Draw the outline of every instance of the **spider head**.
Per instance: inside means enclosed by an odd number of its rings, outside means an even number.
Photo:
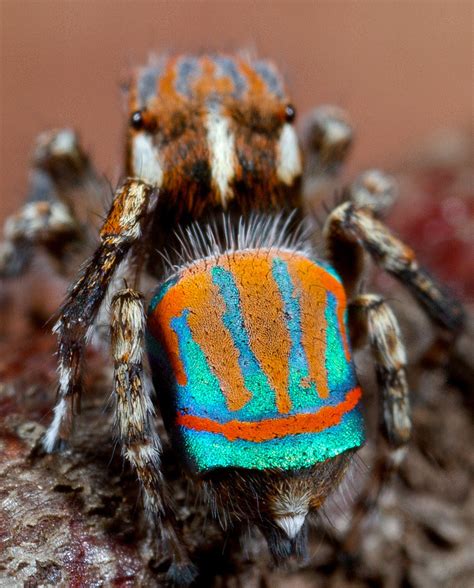
[[[239,209],[291,205],[294,201],[302,169],[301,156],[293,124],[295,109],[287,98],[279,73],[270,62],[216,55],[199,57],[181,56],[158,60],[137,72],[130,94],[129,151],[129,173],[159,187],[166,196],[169,206],[196,216],[209,206],[229,208],[237,204]]]

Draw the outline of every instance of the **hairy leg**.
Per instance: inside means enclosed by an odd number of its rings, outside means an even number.
[[[357,208],[364,208],[370,210],[378,218],[383,217],[389,210],[395,201],[398,195],[398,187],[395,179],[391,176],[377,169],[371,169],[365,171],[358,176],[346,190],[346,195],[348,200],[352,201]]]
[[[4,242],[0,243],[0,277],[11,277],[19,275],[26,269],[31,259],[34,246],[42,246],[49,250],[55,250],[60,258],[64,246],[72,241],[78,239],[80,232],[79,226],[68,208],[61,202],[38,201],[25,204],[18,212],[7,219],[4,228]]]
[[[47,175],[53,185],[57,199],[69,206],[85,231],[90,230],[97,231],[100,227],[101,218],[110,199],[111,191],[107,182],[96,171],[89,157],[81,145],[78,135],[70,129],[58,129],[44,132],[38,137],[33,155],[33,168]]]
[[[98,220],[98,214],[103,208],[105,199],[106,187],[105,181],[98,176],[80,145],[76,134],[67,128],[43,133],[38,137],[33,157],[29,188],[25,204],[19,211],[8,218],[4,227],[4,242],[0,244],[0,277],[10,277],[19,275],[26,270],[37,247],[42,247],[57,262],[57,268],[61,274],[67,274],[70,266],[77,266],[77,255],[81,261],[86,254],[87,246],[95,240],[94,234]]]
[[[373,294],[364,294],[355,298],[349,305],[349,322],[351,333],[357,333],[360,338],[367,335],[375,365],[378,386],[382,396],[384,434],[390,446],[396,448],[407,443],[410,437],[411,425],[410,410],[406,372],[406,356],[397,319],[388,305],[381,296]],[[354,342],[358,343],[356,335]]]
[[[368,338],[374,362],[378,386],[381,396],[381,415],[382,435],[377,436],[376,456],[367,482],[353,509],[350,529],[344,539],[344,553],[352,558],[357,552],[360,545],[361,526],[368,513],[376,503],[382,490],[403,459],[411,431],[411,416],[408,386],[406,376],[406,357],[397,320],[389,306],[380,295],[364,294],[355,298],[349,305],[349,323],[352,341],[356,347]]]
[[[370,207],[360,208],[353,202],[345,202],[339,206],[329,215],[324,228],[324,236],[329,260],[341,275],[346,289],[351,294],[356,293],[358,285],[364,265],[364,253],[367,252],[375,262],[405,285],[435,323],[449,330],[456,331],[462,326],[464,319],[462,305],[448,294],[425,269],[420,266],[413,251],[390,232],[388,228],[376,218]]]
[[[302,143],[305,156],[305,164],[303,178],[303,192],[311,210],[315,210],[330,197],[334,194],[337,186],[336,182],[341,168],[346,158],[352,144],[353,132],[345,112],[333,106],[323,106],[316,109],[308,116],[303,134]]]
[[[72,418],[73,404],[80,391],[82,358],[87,338],[117,269],[135,243],[141,238],[143,224],[156,203],[156,195],[151,187],[141,181],[129,179],[118,189],[107,218],[100,233],[101,243],[92,257],[85,266],[80,276],[70,290],[55,328],[58,338],[59,383],[58,398],[54,411],[54,416],[43,441],[46,451],[52,451],[68,436]]]
[[[123,289],[114,296],[111,307],[111,341],[114,364],[114,393],[117,404],[117,422],[118,434],[122,447],[122,453],[136,471],[142,487],[144,503],[148,515],[162,535],[162,539],[169,548],[173,557],[173,564],[169,574],[171,578],[182,584],[191,582],[195,574],[183,543],[176,531],[173,510],[165,491],[165,482],[161,470],[161,443],[155,429],[154,412],[148,380],[143,368],[143,356],[145,347],[144,336],[146,320],[142,297],[135,290]]]

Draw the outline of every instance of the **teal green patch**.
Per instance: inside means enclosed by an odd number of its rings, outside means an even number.
[[[176,278],[171,278],[163,283],[160,287],[157,292],[153,297],[150,302],[148,310],[148,315],[152,314],[155,310],[157,306],[161,301],[170,288],[176,284],[177,280]]]
[[[257,443],[241,440],[230,441],[223,436],[218,434],[190,430],[180,426],[180,433],[183,437],[186,453],[192,460],[191,466],[200,472],[216,468],[234,467],[259,469],[276,468],[285,470],[310,467],[317,463],[336,456],[348,450],[360,447],[365,440],[363,419],[359,411],[354,410],[343,417],[340,424],[317,433],[305,433]]]

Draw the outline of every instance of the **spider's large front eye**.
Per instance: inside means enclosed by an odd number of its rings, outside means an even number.
[[[290,123],[294,121],[296,116],[296,111],[295,107],[291,104],[287,104],[285,107],[285,112],[284,110],[285,116],[285,120]]]
[[[144,122],[143,111],[139,110],[138,110],[134,112],[133,112],[130,118],[130,124],[135,130],[139,130],[143,128],[144,126]]]

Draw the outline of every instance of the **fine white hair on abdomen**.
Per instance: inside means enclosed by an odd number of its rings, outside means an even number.
[[[220,196],[222,206],[225,208],[228,200],[232,199],[233,195],[231,184],[235,174],[236,161],[235,144],[235,138],[230,128],[227,118],[216,110],[211,108],[208,113],[205,120],[205,125],[207,133],[207,141],[210,158],[210,163],[212,179],[214,185],[218,191]]]
[[[256,249],[272,249],[276,250],[298,252],[311,257],[317,255],[310,240],[311,224],[305,220],[295,224],[295,210],[293,213],[277,214],[256,213],[245,219],[241,217],[239,222],[235,223],[232,217],[225,213],[213,222],[206,224],[195,222],[185,228],[179,227],[175,233],[180,246],[172,252],[162,252],[166,270],[165,274],[167,279],[178,273],[183,269],[192,265],[196,262],[205,259],[212,259],[227,253]]]
[[[153,144],[153,139],[142,132],[133,138],[132,147],[132,158],[134,175],[144,181],[158,188],[161,187],[163,180],[163,169],[160,163],[158,150]]]
[[[283,125],[277,145],[277,175],[278,179],[287,185],[292,185],[294,181],[302,172],[302,166],[301,155],[295,130],[289,123]]]

